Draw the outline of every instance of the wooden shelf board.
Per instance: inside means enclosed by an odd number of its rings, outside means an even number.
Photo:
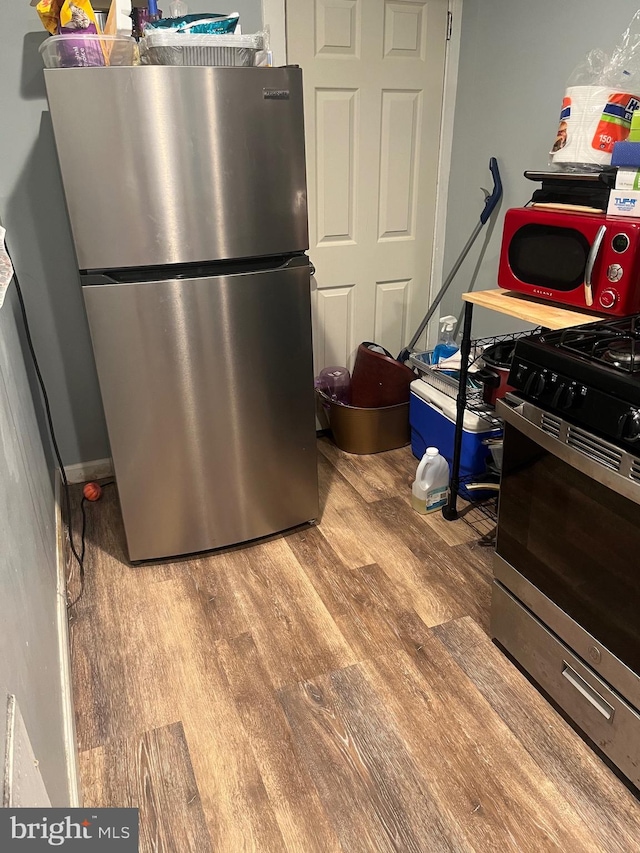
[[[600,315],[574,310],[568,310],[540,300],[535,300],[522,294],[501,289],[463,293],[462,299],[467,302],[550,329],[561,329],[598,321],[605,318]]]

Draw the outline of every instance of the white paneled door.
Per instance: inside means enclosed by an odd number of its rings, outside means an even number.
[[[287,0],[288,62],[301,65],[304,75],[311,258],[317,269],[314,302],[314,330],[316,369],[335,364],[352,367],[358,343],[375,340],[397,356],[427,309],[432,252],[447,29],[447,0]]]

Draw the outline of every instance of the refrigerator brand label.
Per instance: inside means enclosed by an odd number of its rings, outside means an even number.
[[[263,95],[264,99],[279,100],[289,100],[290,96],[290,90],[268,89],[263,89]]]

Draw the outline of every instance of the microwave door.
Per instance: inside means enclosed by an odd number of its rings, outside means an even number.
[[[584,289],[586,305],[591,308],[594,301],[593,297],[592,278],[593,269],[602,243],[607,230],[604,225],[599,228],[593,243],[590,249],[586,264],[585,271]]]

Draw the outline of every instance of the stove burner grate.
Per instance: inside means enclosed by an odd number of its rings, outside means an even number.
[[[625,338],[611,342],[604,351],[602,355],[602,359],[613,366],[635,372],[640,368],[640,342],[633,339]]]
[[[638,317],[631,317],[609,324],[600,324],[568,329],[552,335],[543,336],[544,340],[559,350],[564,350],[575,353],[592,362],[604,364],[609,368],[632,374],[640,373],[640,322]]]

